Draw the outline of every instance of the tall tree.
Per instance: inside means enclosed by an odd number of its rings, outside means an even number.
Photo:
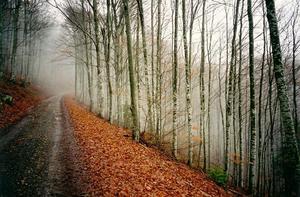
[[[10,66],[9,74],[9,78],[12,78],[13,74],[13,66],[15,65],[16,61],[17,50],[18,46],[19,38],[19,18],[21,6],[21,0],[15,0],[14,3],[14,8],[13,23],[13,39],[12,52]]]
[[[108,110],[108,117],[109,121],[112,121],[112,113],[113,115],[112,109],[113,93],[111,80],[111,76],[110,72],[111,72],[110,64],[111,42],[111,35],[112,31],[111,26],[111,0],[107,0],[106,3],[106,24],[105,28],[102,28],[102,31],[104,48],[105,64],[106,72],[108,96],[108,105],[109,103]]]
[[[293,97],[294,117],[294,124],[296,135],[298,142],[298,150],[300,147],[300,129],[298,119],[298,114],[297,95],[297,80],[296,73],[297,75],[296,67],[296,63],[297,51],[300,46],[300,40],[297,41],[297,37],[296,26],[299,22],[298,17],[299,19],[299,12],[300,4],[298,1],[296,7],[295,5],[295,10],[293,13],[293,20],[291,21],[292,31],[292,70],[293,90]]]
[[[274,69],[275,76],[280,109],[280,114],[282,122],[282,127],[284,135],[282,151],[281,150],[284,174],[285,186],[285,192],[286,196],[292,196],[299,195],[300,195],[299,191],[296,191],[300,189],[299,180],[296,179],[296,174],[299,178],[300,169],[299,158],[299,152],[295,133],[295,129],[290,108],[289,104],[289,100],[286,82],[284,73],[284,69],[282,61],[282,56],[278,26],[276,15],[275,3],[274,0],[266,0],[265,2],[267,10],[267,17],[269,26],[269,30],[271,42],[273,59]]]
[[[250,129],[249,133],[250,139],[250,145],[249,150],[250,148],[249,163],[249,191],[252,193],[254,189],[254,169],[256,149],[256,131],[255,124],[256,126],[255,117],[255,89],[254,68],[254,50],[253,23],[252,6],[252,2],[253,1],[249,0],[247,2],[247,11],[249,27],[249,73],[250,95]]]
[[[136,82],[135,71],[133,62],[132,45],[131,25],[130,20],[130,9],[128,4],[128,0],[123,0],[124,11],[125,21],[126,30],[127,44],[128,64],[129,71],[130,89],[131,103],[131,107],[133,130],[133,136],[132,136],[135,141],[139,141],[140,135],[138,128],[139,128],[139,124],[138,123],[139,119],[137,109],[137,103],[136,98],[137,100],[136,91]]]
[[[186,92],[186,96],[187,116],[187,121],[188,131],[187,129],[188,135],[188,165],[192,165],[193,154],[192,137],[192,114],[191,95],[191,66],[189,65],[188,54],[187,35],[187,29],[186,20],[187,22],[186,13],[186,4],[185,0],[182,0],[182,12],[183,32],[183,42],[184,48],[185,68],[185,72]]]
[[[242,185],[242,170],[243,170],[241,161],[243,161],[243,154],[242,137],[242,121],[243,123],[242,114],[242,63],[243,59],[242,52],[242,36],[243,22],[244,4],[244,0],[241,1],[242,5],[240,19],[239,24],[240,22],[239,39],[239,59],[238,78],[238,107],[239,131],[239,156],[240,162],[238,168],[238,181],[237,186],[241,187]]]
[[[205,89],[204,78],[205,58],[205,12],[206,0],[203,0],[202,9],[202,15],[201,34],[201,51],[200,70],[199,80],[200,94],[200,136],[202,136],[203,142],[203,150],[204,156],[203,154],[204,161],[204,165],[203,167],[205,171],[206,167],[206,143],[205,124]],[[201,146],[202,142],[199,145],[199,158],[200,160]]]
[[[148,115],[149,122],[148,127],[149,125],[150,132],[153,132],[153,128],[152,109],[152,101],[150,93],[149,77],[148,64],[148,57],[146,37],[145,28],[144,14],[143,7],[143,1],[141,0],[137,0],[139,14],[140,24],[141,22],[142,39],[143,49],[143,53],[145,68],[145,76],[146,84],[147,102],[147,108],[148,112],[147,117]]]
[[[95,37],[94,43],[96,52],[96,58],[97,76],[97,86],[98,92],[97,90],[99,106],[100,110],[100,116],[103,116],[102,111],[103,113],[103,106],[102,91],[101,72],[101,61],[100,40],[100,36],[99,19],[98,8],[98,4],[97,0],[93,0],[92,8],[93,12],[94,25]]]
[[[264,40],[263,47],[262,62],[261,66],[260,75],[259,92],[258,105],[258,134],[257,139],[258,143],[257,148],[258,155],[257,156],[257,173],[256,190],[258,195],[261,191],[260,190],[261,180],[262,164],[261,166],[262,160],[262,130],[263,124],[262,126],[263,117],[262,113],[263,103],[263,93],[264,73],[265,66],[266,46],[266,36],[265,27],[266,21],[264,16],[263,21],[263,42]],[[265,13],[265,9],[264,5],[262,5],[263,13]]]
[[[177,132],[177,90],[178,66],[178,21],[178,14],[179,8],[178,10],[179,4],[179,0],[175,0],[175,14],[174,19],[175,23],[174,32],[174,41],[173,46],[174,44],[173,53],[173,80],[172,84],[173,98],[173,131],[172,148],[172,152],[174,157],[177,157],[177,147],[178,141]]]
[[[162,109],[161,104],[161,96],[162,98],[161,91],[162,82],[161,79],[162,75],[161,71],[162,57],[162,51],[161,47],[162,47],[161,43],[162,39],[162,31],[161,14],[162,0],[158,0],[157,3],[158,8],[157,9],[157,38],[156,43],[157,47],[156,52],[156,97],[155,101],[156,105],[156,116],[157,120],[156,121],[156,143],[159,144],[161,139],[160,140],[161,134],[161,118],[162,114],[161,113]]]
[[[231,55],[229,72],[228,87],[226,103],[226,118],[225,137],[225,150],[224,154],[225,160],[224,165],[225,171],[227,171],[229,167],[228,155],[229,153],[229,134],[231,125],[232,117],[232,106],[233,90],[233,86],[234,86],[233,82],[234,78],[235,62],[234,60],[236,56],[236,38],[238,19],[238,13],[240,2],[240,0],[237,0],[236,3],[234,20],[233,29],[233,34],[231,48]]]
[[[92,88],[91,83],[91,71],[90,73],[91,67],[90,58],[88,44],[89,40],[86,32],[88,32],[87,23],[88,20],[86,19],[87,14],[85,6],[83,0],[81,0],[81,7],[82,27],[84,31],[82,32],[83,34],[84,42],[85,60],[85,64],[87,72],[88,87],[89,103],[89,110],[91,111],[93,108]]]

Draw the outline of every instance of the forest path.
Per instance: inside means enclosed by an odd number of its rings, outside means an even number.
[[[219,196],[232,196],[207,178],[205,174],[193,170],[184,164],[174,161],[156,149],[132,141],[128,134],[128,131],[111,124],[91,113],[72,99],[67,97],[63,100],[61,95],[44,100],[40,105],[30,111],[27,116],[16,124],[0,132],[0,197],[5,196]]]
[[[0,196],[62,196],[80,194],[77,185],[80,185],[77,173],[80,173],[78,161],[76,159],[79,152],[74,140],[73,133],[69,125],[67,115],[64,108],[61,96],[55,96],[44,101],[38,106],[30,111],[26,117],[16,124],[8,128],[4,131],[5,135],[0,136]]]

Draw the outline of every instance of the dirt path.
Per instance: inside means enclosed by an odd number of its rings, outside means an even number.
[[[30,111],[28,115],[15,125],[0,133],[6,133],[0,137],[0,196],[72,196],[81,194],[77,186],[83,187],[80,182],[81,180],[77,179],[81,170],[79,168],[80,165],[77,160],[79,151],[74,140],[73,133],[69,125],[61,97],[57,96],[46,100],[37,107]]]
[[[205,174],[192,170],[185,165],[171,160],[155,149],[134,142],[129,138],[126,130],[110,124],[87,111],[70,98],[63,100],[61,96],[57,96],[44,101],[19,122],[1,133],[0,140],[0,196],[77,196],[219,196],[232,196],[207,178]]]

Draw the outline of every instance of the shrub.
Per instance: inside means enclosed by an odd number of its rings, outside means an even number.
[[[220,167],[214,167],[210,169],[209,168],[208,175],[209,177],[215,181],[218,185],[222,186],[226,185],[228,177],[225,171]]]

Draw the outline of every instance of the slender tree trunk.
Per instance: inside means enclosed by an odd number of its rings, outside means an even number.
[[[103,107],[102,90],[101,71],[101,61],[100,57],[101,53],[100,48],[100,35],[98,12],[98,4],[97,0],[93,0],[93,6],[92,6],[94,17],[93,16],[94,21],[95,39],[94,46],[95,44],[96,56],[97,75],[97,81],[98,97],[100,112],[100,117],[103,117],[102,111],[103,113]]]
[[[78,102],[78,88],[79,78],[78,80],[79,71],[78,58],[79,60],[78,54],[77,37],[75,32],[73,36],[74,42],[74,46],[75,62],[75,98]],[[38,55],[41,56],[41,53]]]
[[[158,25],[157,32],[157,40],[156,61],[156,106],[156,119],[157,117],[156,124],[156,143],[159,144],[160,144],[161,128],[161,75],[162,77],[161,70],[161,54],[162,56],[161,47],[162,32],[161,27],[161,8],[162,0],[158,0],[157,5],[158,3],[157,22],[157,27]]]
[[[152,96],[152,100],[153,118],[153,128],[154,126],[156,131],[156,120],[157,122],[156,116],[157,112],[156,111],[156,103],[157,103],[155,95],[156,93],[156,88],[155,88],[157,84],[155,82],[155,75],[156,71],[155,66],[155,58],[154,54],[155,50],[154,35],[154,18],[155,10],[154,5],[155,7],[155,1],[153,0],[151,0],[151,72],[152,78],[151,76]]]
[[[188,165],[192,165],[193,154],[192,135],[192,120],[191,91],[191,68],[189,64],[188,57],[187,35],[186,24],[186,9],[185,0],[182,0],[182,11],[183,31],[183,36],[184,50],[185,64],[185,68],[186,92],[186,99],[187,113],[187,117],[188,131],[187,129],[188,135]]]
[[[296,28],[297,20],[299,16],[299,4],[298,2],[296,9],[296,11],[294,11],[294,19],[292,22],[292,40],[293,44],[292,51],[292,70],[293,88],[293,99],[294,117],[294,124],[296,135],[298,142],[298,151],[300,148],[300,130],[298,120],[298,115],[297,96],[297,89],[296,64],[297,48],[298,50],[299,45],[296,40],[297,38]]]
[[[223,148],[224,154],[223,152],[224,160],[224,168],[225,172],[227,172],[228,164],[228,146],[229,140],[227,130],[227,124],[228,114],[229,116],[227,109],[228,91],[228,70],[230,69],[229,66],[229,32],[228,28],[229,24],[228,9],[226,4],[224,5],[225,17],[226,23],[225,21],[226,37],[226,61],[225,78],[224,92],[225,110],[225,117],[222,119],[225,120],[223,124],[224,128],[224,135],[223,133],[224,139],[224,150]]]
[[[108,118],[111,123],[112,119],[112,114],[113,116],[112,108],[113,94],[111,81],[110,66],[110,54],[111,48],[110,50],[111,36],[111,15],[110,10],[111,12],[110,0],[107,0],[106,7],[107,7],[106,20],[106,29],[104,32],[106,32],[106,34],[104,33],[105,37],[103,37],[103,40],[105,40],[104,50],[105,52],[106,73],[107,78],[108,100],[109,107],[108,112]]]
[[[221,73],[222,57],[222,49],[221,40],[218,42],[220,43],[219,50],[219,56],[218,60],[219,58],[218,67],[218,77],[219,93],[219,107],[221,118],[222,123],[223,139],[223,153],[225,149],[225,137],[224,133],[225,129],[225,122],[224,118],[225,119],[223,110],[222,99],[222,84]],[[223,156],[224,158],[224,155]]]
[[[149,78],[148,64],[148,60],[147,55],[148,55],[147,50],[147,46],[145,28],[144,16],[143,5],[143,1],[141,0],[137,0],[139,13],[140,16],[139,17],[141,25],[142,36],[143,52],[144,61],[145,67],[145,75],[146,85],[147,103],[147,115],[149,120],[149,124],[148,125],[151,133],[153,131],[152,106],[151,108],[152,103],[150,91]]]
[[[209,70],[208,85],[208,92],[207,111],[207,130],[208,134],[207,145],[207,159],[208,169],[210,169],[211,157],[211,102],[211,95],[212,77],[212,61],[211,57],[212,49],[212,35],[214,20],[214,18],[212,18],[210,32],[211,30],[209,38],[208,36],[207,36],[209,39],[208,50],[207,49],[208,57]],[[212,15],[213,16],[214,14],[214,10]]]
[[[238,84],[238,93],[239,91],[238,98],[238,109],[239,129],[239,156],[240,162],[238,166],[238,182],[237,186],[240,187],[242,186],[242,175],[243,171],[242,165],[243,157],[242,132],[242,121],[243,123],[242,114],[242,63],[243,59],[242,52],[242,37],[243,21],[244,1],[245,0],[242,0],[242,4],[240,20],[239,45],[240,48],[239,53],[239,57]]]
[[[201,148],[203,144],[203,169],[206,170],[206,156],[207,158],[206,151],[206,142],[205,123],[205,90],[204,77],[205,57],[205,12],[206,0],[203,0],[202,7],[202,15],[201,34],[201,52],[200,69],[199,78],[200,106],[200,117],[199,134],[202,139],[202,143],[199,143],[198,154],[198,164],[199,164],[201,157]]]
[[[179,4],[179,0],[175,0],[175,14],[174,18],[175,22],[174,37],[173,43],[174,41],[173,58],[173,79],[172,83],[173,103],[173,129],[172,148],[172,153],[175,158],[177,158],[177,153],[178,139],[177,134],[178,136],[177,123],[177,93],[178,88],[177,90],[178,65],[178,53],[177,55],[178,47],[178,14],[179,8],[178,10]]]
[[[21,4],[21,0],[15,0],[15,6],[13,18],[13,39],[12,52],[10,65],[9,76],[7,76],[11,79],[13,75],[13,69],[16,65],[16,55],[18,46],[19,38],[18,40],[19,32],[19,15]]]
[[[263,19],[263,41],[264,39],[262,61],[260,76],[259,98],[258,111],[258,153],[257,158],[258,156],[257,167],[257,176],[256,187],[257,195],[259,195],[261,191],[260,192],[261,178],[261,172],[262,152],[262,118],[263,120],[262,114],[263,100],[262,102],[263,90],[264,75],[265,61],[266,44],[265,27],[265,16]],[[263,13],[265,13],[264,9],[264,5],[262,5],[263,7]]]
[[[136,32],[136,36],[135,59],[135,66],[137,77],[137,93],[138,97],[137,101],[138,111],[138,115],[140,118],[140,113],[142,112],[141,99],[141,87],[140,66],[139,60],[140,58],[140,51],[139,53],[140,47],[140,28],[139,15],[137,15],[137,20],[136,18],[137,23]],[[141,121],[139,118],[139,130],[141,130]]]
[[[233,80],[235,67],[234,63],[234,59],[236,55],[236,41],[235,43],[236,37],[237,27],[238,19],[237,21],[238,14],[236,14],[234,18],[233,35],[231,49],[231,56],[229,73],[227,98],[226,103],[226,120],[225,141],[226,139],[225,146],[225,151],[224,155],[225,159],[225,170],[227,173],[229,166],[228,156],[229,152],[229,134],[231,125],[232,117],[231,119],[232,114],[232,110],[233,90]],[[238,13],[239,8],[240,0],[237,0],[235,9],[235,13]]]
[[[250,94],[250,129],[249,133],[250,139],[250,145],[249,166],[249,191],[252,193],[254,190],[254,173],[255,175],[254,168],[255,161],[256,147],[256,131],[255,124],[256,126],[255,117],[255,89],[254,68],[254,48],[253,25],[252,6],[252,2],[253,1],[249,0],[247,2],[247,11],[249,27],[249,72]]]
[[[83,33],[84,38],[84,42],[85,60],[86,61],[85,63],[87,71],[88,88],[89,100],[89,110],[92,111],[93,105],[92,92],[91,82],[90,65],[89,53],[88,44],[88,38],[86,34],[88,30],[87,28],[87,24],[84,23],[83,25],[86,32]],[[82,0],[81,4],[82,14],[82,19],[85,23],[86,19],[86,14],[83,0]]]

